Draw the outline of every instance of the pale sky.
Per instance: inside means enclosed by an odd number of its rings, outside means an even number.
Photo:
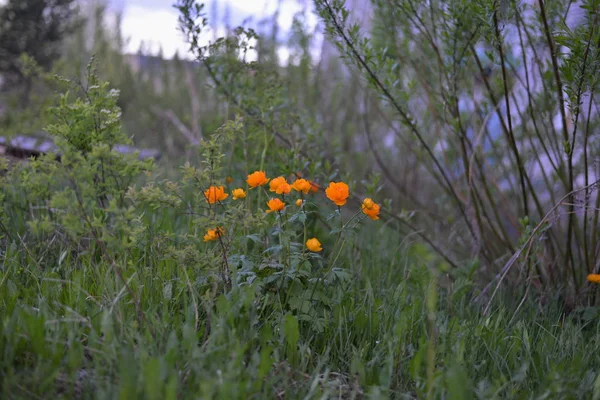
[[[161,47],[165,57],[172,57],[177,51],[182,57],[188,53],[188,47],[178,28],[178,11],[172,7],[176,0],[80,0],[83,4],[107,3],[112,11],[118,11],[123,13],[122,31],[127,41],[126,53],[136,53],[143,42],[145,51],[155,55]],[[306,23],[312,31],[317,24],[317,18],[313,11],[312,0],[205,0],[205,11],[210,14],[215,8],[218,12],[220,21],[227,12],[232,27],[242,25],[254,28],[260,34],[260,21],[268,16],[272,16],[277,9],[277,4],[281,3],[278,17],[278,21],[281,33],[280,38],[285,39],[291,27],[294,16],[304,10],[308,10]],[[285,62],[289,53],[283,46],[279,51],[280,59]],[[0,6],[4,4],[9,0],[0,0]]]
[[[143,42],[145,51],[156,53],[161,46],[165,57],[171,57],[177,50],[181,56],[187,53],[188,47],[178,28],[178,11],[172,7],[174,0],[109,0],[111,9],[123,12],[122,30],[125,37],[129,39],[125,50],[132,53],[137,52]],[[260,32],[259,22],[266,17],[273,15],[280,0],[206,0],[205,10],[209,15],[216,8],[220,21],[227,12],[232,26],[245,25],[256,29]],[[283,0],[279,12],[278,21],[283,37],[290,30],[294,15],[307,9],[307,24],[312,29],[317,25],[317,18],[312,11],[312,0]],[[286,51],[283,47],[280,51],[279,58],[286,58]]]

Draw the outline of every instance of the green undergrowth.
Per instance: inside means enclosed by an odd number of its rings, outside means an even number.
[[[0,278],[0,306],[2,321],[0,340],[1,398],[146,398],[153,399],[200,398],[424,398],[588,398],[599,394],[600,334],[597,318],[577,318],[563,315],[558,308],[541,311],[528,304],[517,314],[498,306],[485,316],[469,302],[468,282],[458,281],[441,287],[432,273],[436,266],[421,245],[407,242],[398,247],[398,239],[384,229],[371,229],[360,235],[360,244],[343,256],[342,271],[319,294],[319,313],[306,301],[302,290],[292,290],[285,303],[276,293],[266,289],[260,277],[250,285],[240,277],[242,268],[234,269],[231,290],[223,294],[202,283],[204,277],[194,267],[164,259],[159,250],[135,251],[123,260],[125,278],[138,297],[146,317],[140,322],[137,308],[108,262],[95,260],[91,253],[79,257],[61,256],[53,266],[38,267],[41,262],[14,243],[4,251]]]

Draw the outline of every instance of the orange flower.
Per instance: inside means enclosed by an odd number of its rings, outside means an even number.
[[[301,178],[302,179],[297,179],[293,184],[292,186],[294,190],[307,194],[311,189],[312,188],[310,183],[306,180]]]
[[[226,180],[227,183],[231,183],[233,180],[234,179],[230,176],[228,176],[227,175]]]
[[[311,186],[310,192],[314,193],[318,192],[319,188],[318,184],[312,181],[309,181],[309,182]]]
[[[270,183],[269,184],[271,193],[272,192],[277,192],[278,188],[283,184],[287,184],[287,183],[286,179],[282,176],[279,176],[279,177],[272,179]]]
[[[595,283],[600,283],[600,274],[590,274],[587,276],[587,280],[590,282]]]
[[[256,171],[251,174],[249,174],[246,181],[251,188],[254,188],[266,184],[269,180],[266,176],[265,172],[263,171]]]
[[[303,200],[301,199],[297,199],[295,203],[297,205],[295,206],[301,207],[303,204]]]
[[[241,188],[237,188],[232,191],[233,199],[235,200],[242,199],[246,197],[246,192]]]
[[[290,193],[292,189],[291,184],[290,186],[287,182],[285,183],[280,184],[276,191],[277,194],[286,195]]]
[[[206,199],[207,199],[208,203],[213,204],[219,201],[226,199],[229,195],[225,193],[224,188],[223,186],[215,187],[217,186],[210,186],[204,193]]]
[[[379,218],[380,206],[376,203],[370,198],[366,198],[363,202],[361,208],[362,208],[362,212],[368,216],[370,218],[374,220],[378,220]]]
[[[281,211],[285,208],[285,203],[278,198],[271,198],[267,203],[268,208],[269,206],[269,210],[266,211],[268,212]]]
[[[349,195],[349,188],[347,184],[343,182],[331,182],[326,190],[326,196],[333,202],[338,206],[342,206],[346,204],[347,199]]]
[[[374,205],[375,205],[374,201],[370,198],[365,198],[365,199],[362,204],[362,208],[365,209],[365,208],[369,210],[373,209]]]
[[[306,243],[306,246],[310,251],[315,252],[319,252],[323,250],[321,246],[321,244],[317,238],[310,238],[312,239],[308,239]]]
[[[214,241],[224,234],[224,231],[222,227],[217,227],[214,229],[208,229],[206,234],[204,236],[204,242]]]

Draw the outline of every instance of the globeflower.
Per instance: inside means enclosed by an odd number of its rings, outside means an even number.
[[[287,181],[286,180],[283,176],[279,176],[279,177],[272,179],[270,183],[269,182],[270,190],[271,192],[275,192],[276,193],[281,185],[287,185]],[[281,193],[277,193],[279,194],[281,194]]]
[[[595,283],[600,283],[600,274],[590,274],[587,276],[587,280],[590,282]]]
[[[217,186],[210,186],[204,193],[205,197],[208,202],[208,203],[213,204],[219,201],[226,199],[229,195],[225,193],[224,188],[223,186],[215,187]]]
[[[266,184],[269,180],[266,176],[265,172],[263,171],[256,171],[251,174],[249,174],[246,181],[251,188],[254,188]]]
[[[319,252],[323,250],[321,246],[321,244],[317,238],[310,238],[312,239],[308,239],[306,243],[306,246],[310,251],[315,252]]]
[[[285,207],[285,203],[278,198],[271,198],[267,203],[268,208],[269,206],[269,210],[265,210],[268,212],[282,211]]]
[[[290,193],[292,189],[291,185],[290,185],[286,182],[281,184],[280,184],[276,190],[276,192],[277,194],[286,195]]]
[[[301,207],[303,204],[303,200],[301,199],[297,199],[295,203],[297,207]]]
[[[311,189],[311,184],[307,180],[300,178],[295,181],[292,186],[294,190],[307,194]]]
[[[347,199],[349,195],[349,188],[347,184],[343,182],[330,182],[330,183],[326,190],[326,196],[333,202],[338,206],[342,206],[346,204]]]
[[[366,198],[363,202],[361,206],[362,212],[367,215],[367,216],[373,220],[378,220],[379,218],[380,206],[376,203],[370,198]]]
[[[214,241],[224,234],[224,231],[222,227],[217,227],[214,229],[208,229],[206,234],[204,236],[204,242]]]
[[[242,199],[246,197],[246,192],[241,188],[237,188],[232,191],[233,199],[235,200]]]

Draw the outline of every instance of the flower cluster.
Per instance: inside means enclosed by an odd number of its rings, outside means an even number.
[[[266,213],[279,213],[285,210],[286,204],[286,196],[290,195],[293,190],[299,193],[300,197],[295,202],[296,207],[303,207],[305,203],[304,195],[318,192],[319,186],[313,182],[299,177],[291,185],[283,175],[272,179],[268,178],[264,171],[255,171],[247,176],[246,182],[251,190],[269,184],[269,191],[283,197],[270,197],[266,203],[267,207]],[[349,186],[343,182],[331,182],[325,190],[326,197],[335,204],[338,208],[346,205],[350,194]],[[229,196],[223,186],[210,186],[204,193],[207,203],[214,204],[223,201]],[[379,220],[380,206],[370,198],[364,198],[360,210],[372,220]],[[204,241],[213,241],[225,234],[223,228],[218,227],[214,229],[209,229],[204,237]],[[314,252],[319,252],[323,250],[321,244],[317,238],[311,238],[305,243],[308,250]],[[233,200],[245,199],[248,193],[242,188],[236,188],[231,191]],[[231,183],[232,179],[228,177],[226,182]]]

